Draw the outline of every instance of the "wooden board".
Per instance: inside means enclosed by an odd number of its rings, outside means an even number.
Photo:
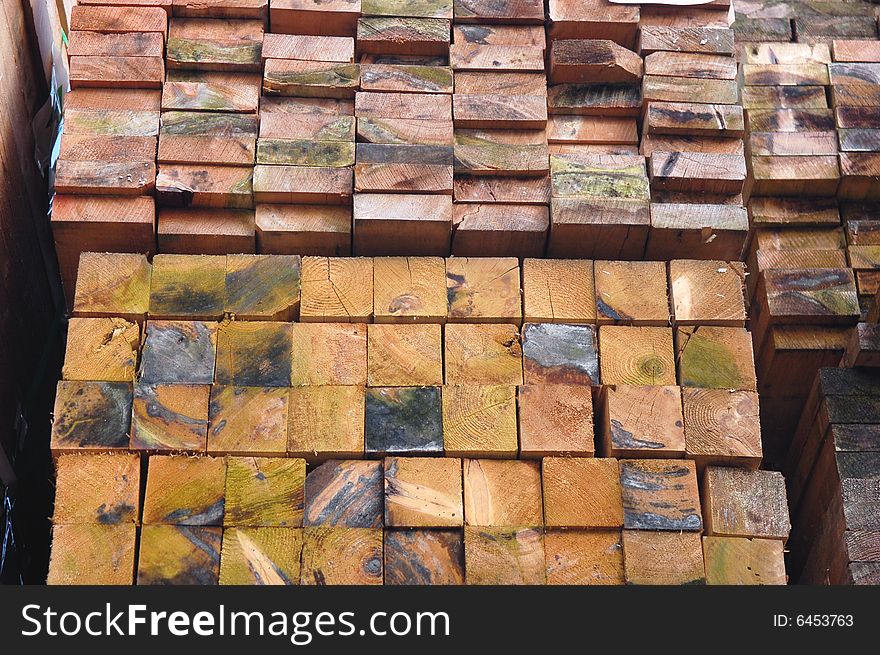
[[[293,345],[292,349],[291,386],[320,385],[365,385],[367,377],[367,330],[365,325],[343,322],[336,323],[305,323],[287,324],[291,329]]]
[[[601,374],[602,384],[620,384],[669,386],[676,384],[675,363],[672,339],[672,332],[669,328],[620,326],[604,325],[599,330],[599,339]]]
[[[830,65],[818,63],[791,64],[776,63],[772,64],[743,64],[743,81],[746,86],[826,86],[830,84],[829,73]]]
[[[175,164],[167,164],[160,167],[156,179],[156,189],[157,203],[162,206],[179,207],[199,207],[241,209],[249,209],[253,207],[254,197],[253,189],[254,169],[250,167],[210,165],[206,166]]]
[[[503,256],[526,257],[543,255],[550,221],[548,208],[530,205],[508,205],[497,203],[471,203],[453,205],[452,254],[456,256]]]
[[[302,283],[300,316],[302,321],[320,322],[329,320],[347,322],[369,322],[373,309],[373,260],[369,258],[303,257],[302,262]]]
[[[389,457],[384,460],[385,516],[384,525],[390,527],[462,527],[464,520],[464,510],[462,498],[462,465],[459,459],[445,458]]]
[[[445,261],[439,258],[421,257],[417,258],[405,257],[379,257],[374,260],[374,314],[376,323],[420,322],[431,323],[445,323],[447,311],[446,286],[445,278],[446,272]]]
[[[141,382],[151,384],[163,383],[212,384],[214,377],[218,324],[199,321],[173,321],[149,320],[145,326],[139,378]]]
[[[226,480],[223,525],[239,527],[300,527],[303,521],[304,491],[306,464],[303,459],[288,458],[240,457],[226,457]]]
[[[744,120],[742,108],[736,105],[689,103],[674,103],[650,101],[646,105],[644,120],[647,132],[653,134],[685,134],[698,136],[741,137],[744,133]]]
[[[742,88],[742,104],[745,110],[768,109],[820,109],[829,107],[824,86],[787,86],[753,87]]]
[[[516,44],[539,47],[543,50],[546,46],[545,30],[543,25],[518,25],[481,23],[469,24],[456,21],[452,29],[452,41],[457,42],[478,43],[490,45],[497,44]]]
[[[638,144],[638,132],[636,121],[632,119],[594,116],[553,115],[548,118],[547,137],[550,144],[558,143],[563,144],[586,143],[619,144]]]
[[[430,145],[453,145],[453,123],[451,119],[438,121],[427,119],[383,119],[359,117],[357,121],[357,137],[360,142],[369,143],[411,144]]]
[[[742,257],[749,232],[749,221],[746,209],[738,204],[703,204],[676,202],[653,202],[651,206],[651,225],[645,250],[645,259],[671,260],[684,256],[706,259],[738,260]]]
[[[169,254],[163,254],[154,256],[150,293],[150,318],[162,319],[184,318],[192,320],[206,320],[217,319],[222,316],[225,304],[226,257],[217,255],[192,256]]]
[[[626,529],[667,531],[676,532],[702,532],[702,522],[696,468],[693,462],[686,460],[620,460],[620,483],[623,502],[624,520],[623,524]]]
[[[330,460],[316,467],[307,474],[305,485],[305,507],[303,526],[363,528],[377,528],[383,525],[383,471],[381,462],[349,460]]]
[[[543,526],[542,488],[540,464],[536,462],[468,459],[463,464],[465,525],[480,526]]]
[[[669,305],[667,295],[667,285],[666,268],[662,262],[634,262],[598,261],[594,264],[596,284],[596,310],[599,324],[669,325]]]
[[[206,448],[208,421],[209,386],[205,385],[171,385],[138,383],[134,388],[130,449],[137,451],[162,452],[204,452]]]
[[[690,102],[728,104],[738,104],[740,92],[736,80],[730,79],[707,79],[691,77],[664,76],[652,74],[644,77],[642,83],[642,98],[646,101]]]
[[[483,3],[478,0],[454,0],[454,18],[457,23],[541,24],[544,20],[544,9],[542,0],[501,0],[489,4]]]
[[[256,113],[260,104],[261,76],[255,73],[242,73],[218,71],[169,70],[166,74],[166,78],[162,94],[162,111],[176,110]]]
[[[483,176],[456,174],[453,183],[453,195],[456,203],[514,203],[536,205],[547,205],[550,201],[550,180],[548,175],[537,177],[511,176]]]
[[[515,388],[504,386],[448,386],[443,389],[442,399],[443,415],[443,443],[446,456],[457,457],[512,458],[517,452],[517,438]]]
[[[128,449],[128,435],[131,423],[132,387],[130,383],[104,382],[59,381],[56,390],[50,446],[53,453],[73,452],[107,452]]]
[[[653,75],[669,77],[678,77],[721,80],[732,80],[736,78],[737,72],[737,63],[732,57],[712,54],[699,54],[661,51],[648,54],[645,58],[645,75]]]
[[[623,557],[620,531],[571,531],[547,532],[544,536],[547,584],[556,585],[566,584],[589,585],[617,585],[624,584]]]
[[[260,19],[265,22],[268,16],[269,0],[172,0],[173,16],[185,16],[213,18],[241,18]],[[125,3],[129,0],[121,0]],[[97,2],[102,0],[93,0]]]
[[[72,31],[69,35],[69,45],[67,49],[68,57],[91,56],[116,57],[157,57],[162,58],[164,54],[164,38],[160,32],[142,32],[104,33],[93,31]]]
[[[301,584],[318,585],[381,585],[383,580],[383,534],[381,529],[338,527],[323,527],[308,527],[303,530],[303,548],[301,576]]]
[[[70,80],[71,88],[116,88],[161,89],[164,83],[165,73],[164,63],[162,57],[122,56],[86,56],[78,55],[69,57]]]
[[[619,384],[603,388],[601,408],[602,415],[597,420],[600,432],[603,456],[622,458],[626,457],[675,458],[684,456],[685,450],[684,431],[680,389],[675,386],[636,386]]]
[[[446,259],[446,283],[448,304],[447,319],[451,322],[510,323],[520,325],[522,318],[522,308],[520,296],[520,273],[518,261],[514,258],[481,258],[454,257]]]
[[[706,574],[706,584],[713,585],[721,584],[730,585],[785,585],[787,581],[783,551],[783,546],[780,542],[757,539],[748,539],[706,536],[703,540]]]
[[[258,165],[253,168],[253,200],[257,203],[285,203],[309,205],[346,205],[350,203],[353,189],[353,171],[349,168],[307,167],[301,166],[278,166]]]
[[[214,385],[211,389],[209,408],[209,421],[207,445],[207,452],[214,454],[284,455],[287,451],[288,441],[288,392],[285,388],[261,387],[248,387],[225,385]]]
[[[638,117],[641,109],[641,91],[637,85],[590,85],[566,84],[553,86],[548,89],[548,113],[553,114],[565,114],[622,117]]]
[[[70,318],[68,324],[67,344],[61,378],[68,380],[114,381],[127,382],[134,380],[138,356],[140,333],[138,325],[119,318]]]
[[[528,258],[523,261],[522,273],[523,283],[524,321],[532,323],[592,323],[596,321],[595,287],[592,262],[585,260],[567,260],[533,259]]]
[[[273,32],[288,34],[326,35],[337,36],[354,36],[361,11],[361,0],[300,0],[272,0],[270,3],[269,16]]]
[[[224,71],[259,72],[261,67],[261,50],[263,35],[263,20],[238,20],[187,18],[175,18],[170,21],[166,57],[167,68]]]
[[[390,55],[431,55],[448,56],[450,49],[450,20],[441,18],[365,16],[357,21],[357,45],[359,53]]]
[[[294,254],[325,256],[349,255],[351,251],[351,230],[352,216],[350,208],[339,206],[311,205],[279,205],[258,203],[255,209],[255,224],[257,248],[259,252],[270,254]]]
[[[452,98],[447,94],[426,94],[372,92],[362,91],[355,94],[355,113],[359,118],[390,119],[413,119],[449,121],[452,117]]]
[[[155,163],[150,161],[132,162],[122,162],[59,160],[56,171],[55,188],[59,194],[89,194],[130,197],[151,194],[156,186],[157,176]]]
[[[364,453],[364,390],[356,386],[304,386],[290,389],[287,432],[288,436],[287,448],[289,455],[307,459],[310,463],[338,458],[362,458]]]
[[[163,113],[159,139],[158,162],[176,164],[202,163],[207,164],[248,166],[253,164],[257,131],[257,117],[247,114],[208,112],[187,112],[169,111]]]
[[[547,527],[584,528],[621,528],[624,520],[624,510],[621,498],[621,484],[617,460],[594,458],[568,458],[546,457],[542,464],[542,479],[544,503],[544,522]]]
[[[638,44],[636,50],[644,56],[659,51],[708,54],[732,56],[734,52],[734,31],[726,28],[702,27],[671,27],[655,25],[645,25],[640,28]]]
[[[425,529],[405,529],[403,530],[385,530],[384,535],[384,584],[389,585],[464,585],[464,553],[463,536],[461,530]]]
[[[52,529],[52,546],[46,585],[131,585],[134,579],[135,557],[137,542],[136,525],[104,525],[96,524],[74,525],[56,525]]]
[[[175,254],[215,254],[224,255],[231,252],[244,253],[252,253],[255,249],[254,212],[247,210],[194,208],[186,209],[167,208],[159,211],[157,226],[157,235],[159,247],[164,253]]]
[[[263,82],[263,94],[268,95],[295,96],[345,99],[354,97],[359,85],[360,70],[357,64],[347,63],[304,61],[281,59],[267,59],[265,63]]]
[[[223,525],[226,469],[226,458],[171,456],[151,456],[149,460],[143,509],[143,521],[145,525],[156,524],[182,526],[219,526]]]
[[[649,202],[639,199],[591,196],[591,197],[553,198],[551,202],[551,227],[547,248],[547,257],[561,257],[636,260],[643,259],[650,223]]]
[[[224,530],[220,562],[219,585],[290,585],[299,584],[302,543],[302,531],[298,528],[263,527],[259,528],[239,528],[235,527]]]
[[[168,32],[168,17],[166,11],[159,7],[124,7],[102,6],[74,6],[70,12],[70,22],[69,26],[71,31],[90,31],[108,34],[116,34],[134,32],[157,32],[165,36]]]
[[[263,40],[261,54],[263,61],[270,59],[292,59],[296,60],[347,63],[354,63],[355,41],[350,37],[318,36],[295,34],[277,34],[265,33]]]
[[[540,585],[546,582],[543,535],[541,529],[508,527],[500,528],[466,526],[464,532],[466,579],[467,585]]]
[[[360,88],[365,91],[388,92],[433,93],[453,93],[453,75],[451,67],[441,66],[435,66],[395,64],[362,64],[360,68]]]
[[[706,465],[732,465],[755,469],[760,465],[762,456],[761,435],[757,394],[750,391],[731,391],[724,389],[703,389],[684,387],[682,391],[685,426],[686,451],[689,458],[694,459],[701,468]]]
[[[523,328],[522,345],[525,384],[579,384],[596,386],[599,382],[599,367],[595,327],[586,325],[574,325],[544,323],[540,324],[525,324]]]
[[[446,384],[455,385],[481,384],[486,385],[521,385],[523,381],[523,348],[520,343],[518,328],[514,325],[504,324],[450,324],[445,327],[443,343],[443,364]]]
[[[786,541],[791,528],[784,480],[781,473],[769,471],[753,471],[713,466],[706,469],[702,483],[702,493],[706,535],[733,537],[754,537]]]
[[[416,386],[438,386],[443,384],[443,340],[440,326],[435,324],[388,324],[368,325],[368,358],[367,385],[373,387]]]
[[[518,412],[520,439],[520,456],[524,458],[536,458],[565,455],[587,457],[592,457],[594,453],[593,432],[593,408],[591,386],[554,384],[550,385],[528,385],[518,388]]]
[[[399,193],[452,194],[453,162],[453,149],[449,146],[433,146],[402,144],[374,144],[362,143],[357,145],[357,162],[354,169],[354,192]],[[424,254],[444,254],[437,252],[430,252]]]
[[[52,524],[56,526],[72,524],[135,525],[139,524],[140,502],[140,460],[136,454],[99,454],[95,455],[60,455],[56,461],[55,497]]]
[[[215,380],[218,384],[231,384],[239,386],[264,386],[279,387],[290,386],[292,380],[291,361],[292,340],[293,336],[292,325],[287,323],[267,321],[236,321],[222,324],[218,332]]]
[[[137,573],[137,585],[217,585],[219,577],[222,531],[220,527],[211,527],[176,525],[145,525],[141,531]]]
[[[715,325],[744,326],[746,317],[745,304],[743,293],[744,266],[738,262],[683,260],[670,261],[669,270],[671,301],[675,323],[679,325]]]
[[[500,130],[456,129],[454,151],[454,175],[527,176],[545,176],[549,168],[548,161],[549,155],[544,132],[535,130],[524,131]]]
[[[636,530],[623,530],[623,545],[626,583],[637,585],[682,585],[705,584],[705,570],[700,535],[692,532],[659,532]]]
[[[551,38],[589,38],[610,39],[626,47],[634,47],[639,29],[640,10],[638,6],[610,4],[603,0],[548,0],[548,33]]]
[[[679,381],[682,386],[757,391],[757,386],[751,334],[744,328],[736,327],[718,327],[707,325],[679,327],[676,332],[677,359],[679,371]]]
[[[439,387],[373,387],[366,390],[365,436],[365,452],[372,457],[395,454],[408,455],[438,455],[443,453],[445,444],[441,404],[441,391]],[[447,446],[446,454],[452,454]]]
[[[609,40],[562,40],[558,39],[551,42],[549,83],[555,84],[603,83],[612,84],[624,84],[638,82],[642,76],[642,59],[633,52]]]

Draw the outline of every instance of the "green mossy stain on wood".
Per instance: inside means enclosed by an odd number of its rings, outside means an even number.
[[[355,146],[354,142],[337,141],[272,139],[260,138],[257,143],[257,153],[256,158],[258,164],[292,165],[297,166],[342,168],[355,165]]]
[[[366,452],[372,454],[399,453],[403,454],[442,453],[443,449],[442,416],[439,387],[400,387],[396,388],[369,388],[366,393],[365,438]]]

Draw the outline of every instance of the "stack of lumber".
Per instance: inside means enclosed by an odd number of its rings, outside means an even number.
[[[839,138],[841,179],[837,197],[850,201],[880,201],[880,183],[876,180],[880,174],[880,140],[878,136],[878,117],[880,113],[880,41],[854,41],[834,40],[832,44],[832,62],[828,66],[834,116]]]
[[[782,552],[787,516],[781,477],[758,470],[762,455],[754,365],[746,328],[742,265],[715,261],[631,262],[494,258],[339,258],[274,255],[155,255],[85,253],[81,260],[62,379],[58,385],[51,445],[58,467],[56,534],[50,582],[393,584],[400,583],[785,583]],[[698,474],[736,477],[698,491]],[[137,474],[147,477],[142,497]],[[750,517],[748,526],[730,516]]]
[[[743,198],[746,172],[743,138],[745,126],[737,78],[738,67],[734,54],[733,31],[710,23],[695,23],[682,17],[678,20],[669,20],[660,25],[641,23],[639,48],[645,62],[645,74],[642,86],[642,117],[643,131],[640,151],[647,157],[651,189],[651,222],[645,255],[649,259],[668,259],[685,256],[712,259],[740,259],[749,230]]]
[[[826,44],[757,43],[740,45],[743,68],[743,100],[747,114],[754,196],[804,196],[835,197],[841,176],[838,160],[838,147],[833,113],[828,104],[826,89],[829,84],[830,47]]]
[[[185,8],[192,4],[196,18],[186,11],[179,11],[169,19],[169,41],[166,53],[167,79],[163,89],[156,197],[158,207],[157,234],[159,251],[171,253],[214,254],[255,252],[255,234],[252,190],[258,121],[260,55],[264,29],[265,5],[251,17],[225,18],[222,4],[215,7],[194,3],[182,3]]]
[[[734,4],[736,19],[734,26],[738,41],[749,42],[774,42],[829,43],[834,39],[844,38],[853,39],[877,39],[877,8],[869,2],[861,0],[830,2],[826,0],[737,0]]]
[[[789,530],[784,486],[780,474],[712,466],[706,472],[702,503],[693,462],[672,459],[658,460],[547,457],[542,461],[393,456],[377,460],[328,460],[307,470],[306,461],[294,457],[149,455],[142,462],[135,453],[60,455],[57,460],[57,490],[49,584],[232,585],[599,584],[786,584],[782,546]]]
[[[61,274],[69,300],[73,290],[80,251],[86,250],[106,250],[152,254],[155,250],[155,208],[152,196],[157,178],[157,152],[163,84],[165,80],[164,52],[168,33],[168,16],[165,9],[158,6],[125,7],[108,5],[77,6],[71,11],[70,62],[71,91],[65,98],[63,133],[56,171],[52,223]]]
[[[786,475],[794,520],[791,542],[790,570],[794,579],[803,584],[878,584],[880,580],[880,522],[878,518],[878,486],[880,482],[880,377],[874,369],[821,369],[803,414],[786,466]]]
[[[455,76],[455,92],[453,98],[455,179],[452,254],[464,256],[488,255],[493,256],[537,257],[544,254],[550,222],[548,205],[549,187],[549,165],[547,125],[548,103],[545,57],[544,4],[541,0],[486,2],[475,0],[456,0],[449,57]]]
[[[742,131],[727,0],[716,0],[706,7],[647,7],[567,0],[481,3],[474,0],[252,0],[179,0],[87,0],[73,9],[70,54],[73,91],[67,101],[52,223],[68,305],[72,303],[79,254],[88,251],[194,254],[264,253],[333,256],[542,256],[615,259],[739,259],[746,236]]]
[[[547,138],[550,143],[551,211],[552,224],[547,249],[548,256],[642,260],[650,221],[650,192],[644,158],[637,152],[640,85],[643,74],[643,60],[635,51],[640,7],[610,5],[603,1],[577,2],[566,0],[550,0],[548,7],[549,73]]]

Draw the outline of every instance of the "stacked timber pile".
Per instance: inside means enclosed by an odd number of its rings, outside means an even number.
[[[263,253],[267,254],[562,257],[617,259],[739,259],[746,236],[742,127],[727,1],[687,8],[620,6],[604,0],[503,2],[390,0],[166,1],[87,0],[73,9],[69,50],[73,91],[68,98],[52,220],[68,305],[72,304],[78,258],[83,251],[195,254]]]
[[[804,411],[786,467],[788,486],[794,519],[791,544],[790,571],[796,581],[806,584],[880,584],[880,523],[877,509],[880,502],[880,377],[875,369],[821,369]]]
[[[770,466],[781,467],[817,371],[822,367],[840,363],[851,326],[857,322],[860,314],[855,278],[848,265],[845,236],[840,217],[849,210],[837,200],[841,176],[834,112],[829,104],[831,49],[829,43],[782,43],[754,42],[737,44],[742,63],[743,97],[749,131],[749,164],[753,180],[752,197],[749,203],[750,232],[746,258],[753,333],[765,431],[765,456]]]
[[[715,19],[680,16],[667,10],[667,21],[642,21],[638,48],[645,59],[645,75],[642,87],[642,114],[643,132],[640,151],[648,158],[648,170],[651,183],[651,222],[645,254],[647,259],[671,259],[684,256],[740,261],[748,232],[748,222],[743,197],[746,175],[743,138],[745,127],[740,97],[732,31],[721,27],[719,13]],[[713,3],[704,11],[721,12],[730,3]]]
[[[877,26],[877,6],[866,0],[846,0],[833,2],[826,0],[737,0],[734,4],[736,19],[734,26],[738,40],[745,42],[776,42],[829,43],[834,39],[876,39],[878,35]]]
[[[785,583],[782,549],[789,529],[782,476],[758,469],[762,455],[754,366],[745,319],[742,265],[692,260],[645,262],[526,259],[522,267],[513,258],[340,258],[269,255],[155,255],[85,253],[82,257],[62,381],[58,385],[52,439],[59,474],[51,582],[390,584],[657,583]]]
[[[638,260],[642,258],[650,222],[650,194],[644,158],[636,150],[638,139],[637,119],[640,105],[639,84],[643,75],[643,61],[634,51],[638,30],[639,10],[637,6],[610,6],[603,2],[578,2],[555,0],[549,3],[548,39],[550,68],[548,98],[550,117],[547,133],[552,148],[550,160],[551,196],[551,229],[547,248],[548,256]]]

